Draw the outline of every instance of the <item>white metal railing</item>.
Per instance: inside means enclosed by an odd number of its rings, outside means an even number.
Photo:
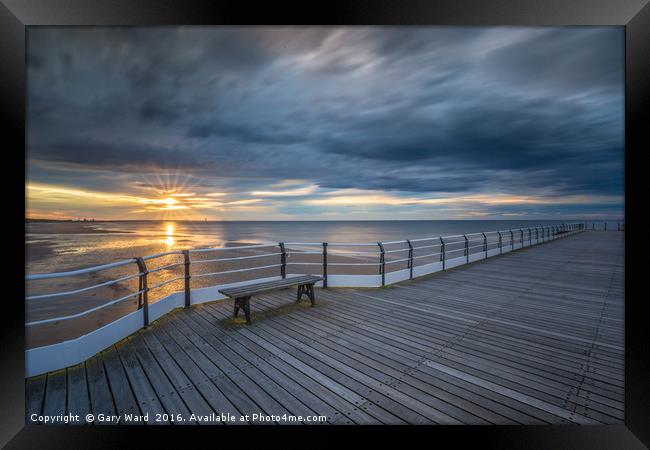
[[[410,272],[409,278],[413,278],[413,268],[417,267],[417,261],[428,258],[440,260],[444,271],[446,261],[464,255],[468,264],[473,255],[484,253],[486,258],[489,250],[502,249],[504,245],[512,248],[532,244],[533,236],[536,243],[567,233],[588,229],[587,222],[540,227],[535,227],[447,236],[428,237],[409,240],[398,240],[383,242],[281,242],[277,244],[261,244],[232,247],[205,248],[166,252],[72,271],[26,275],[26,281],[33,281],[76,276],[108,270],[129,265],[136,265],[140,269],[136,273],[73,290],[26,296],[27,301],[43,300],[77,294],[137,278],[139,278],[139,290],[75,314],[27,322],[26,327],[78,318],[138,295],[138,309],[144,308],[144,326],[148,325],[149,292],[176,281],[185,280],[185,306],[190,306],[191,279],[279,268],[281,277],[286,278],[288,266],[322,266],[323,287],[328,287],[328,267],[377,267],[383,287],[386,283],[386,267],[405,262]],[[191,274],[191,266],[195,265],[254,260],[279,256],[279,263],[258,265],[242,268]],[[190,255],[226,251],[257,250],[266,249],[265,253],[241,256],[204,259],[192,259]],[[152,286],[148,286],[148,276],[153,273],[184,266],[184,275],[171,278]],[[183,255],[185,261],[167,264],[151,269],[147,269],[147,262],[171,255]],[[322,261],[286,261],[290,255],[321,255]],[[361,261],[351,261],[349,257],[362,257]],[[376,247],[376,250],[359,250],[359,248]],[[277,248],[279,252],[269,252],[268,248]],[[333,261],[333,257],[349,259]],[[377,261],[367,259],[373,256],[378,257]],[[401,248],[391,248],[397,245],[405,246]],[[299,247],[307,248],[302,250],[293,250]],[[395,255],[396,259],[386,259]]]
[[[55,279],[84,276],[104,272],[104,280],[92,285],[26,296],[25,300],[43,306],[53,299],[74,295],[138,279],[138,286],[127,293],[121,292],[119,297],[74,313],[28,321],[25,326],[32,327],[80,319],[137,296],[137,310],[115,318],[108,314],[108,323],[78,338],[28,350],[26,356],[26,377],[78,363],[143,327],[149,326],[150,316],[155,320],[173,309],[222,298],[217,291],[225,286],[239,285],[259,279],[269,280],[294,276],[304,270],[322,275],[322,287],[351,286],[380,287],[511,251],[527,246],[560,238],[589,228],[585,222],[567,224],[445,236],[428,237],[380,242],[284,242],[241,246],[192,249],[167,252],[124,260],[71,271],[26,275],[26,282],[34,283]],[[184,285],[181,291],[159,290],[172,283],[182,281]],[[134,273],[122,273],[106,281],[112,270],[123,270],[134,268]],[[153,290],[166,296],[152,303],[149,295]],[[233,274],[255,277],[249,280],[232,282]],[[182,261],[167,261],[168,257],[182,257]],[[240,262],[239,268],[227,267]],[[152,284],[152,274],[159,278]],[[360,271],[370,271],[374,273],[369,275]],[[241,262],[252,266],[241,267]],[[207,283],[207,287],[199,287],[203,283]],[[212,270],[215,264],[219,270]],[[180,272],[170,273],[179,268]]]

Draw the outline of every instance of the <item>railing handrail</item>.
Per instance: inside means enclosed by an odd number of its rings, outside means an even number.
[[[34,274],[26,275],[26,281],[66,277],[79,275],[108,269],[122,266],[132,264],[136,261],[136,258],[132,258],[120,261],[76,270],[64,272]]]

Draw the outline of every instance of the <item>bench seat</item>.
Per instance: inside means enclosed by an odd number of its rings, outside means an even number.
[[[298,287],[297,296],[297,301],[301,300],[303,294],[307,295],[313,307],[315,303],[315,298],[313,288],[314,284],[324,279],[322,277],[313,275],[302,275],[283,279],[251,284],[219,290],[221,294],[234,299],[234,316],[236,317],[240,308],[243,309],[246,317],[246,323],[250,325],[250,308],[249,304],[251,296],[255,295],[296,286]]]

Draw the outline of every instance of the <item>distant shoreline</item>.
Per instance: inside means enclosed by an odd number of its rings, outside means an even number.
[[[47,235],[54,234],[134,234],[130,231],[127,231],[100,229],[93,227],[102,222],[56,221],[27,221],[26,225],[42,224],[38,228],[39,233],[34,233],[34,230],[29,229],[26,234],[43,234]]]

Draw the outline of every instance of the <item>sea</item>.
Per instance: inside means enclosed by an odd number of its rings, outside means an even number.
[[[181,249],[207,248],[259,243],[296,242],[372,242],[422,238],[552,225],[575,222],[570,220],[429,220],[413,221],[396,220],[390,221],[148,221],[66,222],[60,224],[53,222],[31,222],[26,225],[26,266],[28,273],[37,273],[67,270]],[[618,227],[618,222],[607,222],[610,229]],[[604,228],[604,222],[596,222],[596,228]]]

